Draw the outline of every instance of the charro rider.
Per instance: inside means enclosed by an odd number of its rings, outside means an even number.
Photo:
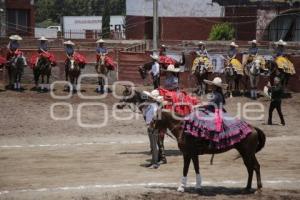
[[[203,63],[207,70],[210,71],[212,70],[212,66],[208,57],[209,56],[207,51],[205,43],[203,41],[199,41],[198,46],[198,47],[195,52],[196,52],[196,58],[193,62],[192,69],[192,73],[193,75],[196,71],[197,67],[201,61],[202,64]]]
[[[97,55],[96,54],[97,62],[98,63],[101,57],[101,56],[105,56],[104,60],[106,65],[109,71],[110,70],[114,70],[115,68],[114,62],[112,58],[108,56],[108,49],[104,46],[105,42],[103,39],[100,39],[96,41],[97,45],[96,51]]]
[[[198,48],[196,50],[196,54],[200,56],[207,57],[208,57],[208,52],[207,52],[205,43],[203,41],[199,41],[198,46]]]
[[[252,130],[250,126],[246,122],[242,121],[237,118],[234,118],[227,114],[224,109],[224,106],[226,102],[224,97],[223,90],[228,86],[222,83],[222,79],[219,77],[217,77],[212,80],[214,81],[204,80],[207,84],[212,86],[212,91],[209,102],[205,106],[201,107],[194,112],[186,118],[186,124],[185,122],[184,132],[195,137],[203,138],[209,141],[211,146],[214,148],[221,149],[226,148],[245,138]]]
[[[233,68],[234,68],[237,73],[237,74],[241,75],[245,74],[243,72],[243,67],[241,63],[236,57],[238,53],[238,52],[237,48],[239,47],[235,42],[231,42],[230,45],[230,47],[227,53],[227,67],[230,63],[231,64]]]
[[[287,54],[285,52],[285,46],[288,44],[284,41],[282,40],[277,41],[279,42],[275,42],[276,47],[277,46],[276,50],[275,61],[279,69],[281,69],[286,73],[292,75],[296,73],[295,70],[293,63],[287,58]]]
[[[75,43],[71,42],[73,41],[67,40],[69,41],[64,42],[66,55],[67,57],[65,63],[69,62],[70,59],[74,58],[77,63],[78,61],[78,65],[81,67],[79,68],[84,68],[86,63],[86,60],[84,56],[76,52],[75,51],[74,46],[75,48]]]
[[[6,57],[7,63],[6,67],[8,72],[8,76],[11,77],[12,70],[9,69],[11,66],[16,64],[17,57],[23,57],[24,61],[24,64],[27,65],[26,59],[23,56],[23,55],[22,51],[19,50],[20,46],[19,41],[23,40],[21,39],[23,38],[18,35],[11,35],[9,38],[10,41],[9,42],[7,46],[8,51]],[[12,89],[12,88],[16,89],[21,85],[13,85],[12,81],[10,78],[10,82],[8,87]]]

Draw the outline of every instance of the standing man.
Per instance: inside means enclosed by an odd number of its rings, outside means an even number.
[[[160,73],[159,56],[155,54],[150,56],[152,59],[152,66],[150,71],[151,77],[152,75],[154,89],[155,89],[159,88],[160,84]]]
[[[283,126],[285,125],[285,121],[281,110],[281,106],[283,93],[283,89],[280,83],[280,78],[276,77],[275,76],[274,82],[274,86],[271,87],[270,82],[268,86],[269,88],[269,90],[268,91],[271,96],[271,101],[269,109],[268,125],[272,125],[272,116],[274,109],[276,109],[279,115],[281,121],[281,125]]]
[[[159,91],[154,89],[151,93],[146,91],[143,91],[143,95],[147,97],[149,105],[148,103],[143,110],[143,115],[147,125],[148,134],[150,142],[151,151],[152,157],[150,165],[145,166],[151,169],[157,169],[159,166],[159,149],[158,145],[159,137],[159,130],[155,129],[154,126],[154,120],[156,119],[158,110],[159,108],[159,103],[163,103],[163,96],[160,96]]]

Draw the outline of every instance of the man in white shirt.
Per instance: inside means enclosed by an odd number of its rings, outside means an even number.
[[[159,88],[160,84],[160,66],[158,60],[159,62],[159,56],[157,55],[151,55],[151,57],[153,62],[152,67],[150,71],[150,73],[152,76],[154,88],[155,89]]]

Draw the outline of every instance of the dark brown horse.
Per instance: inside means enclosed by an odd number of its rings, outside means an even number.
[[[194,165],[195,171],[197,175],[196,184],[196,188],[199,188],[201,185],[201,180],[199,168],[199,162],[198,155],[209,154],[216,154],[223,153],[232,149],[236,149],[240,154],[243,160],[248,172],[248,179],[246,189],[251,189],[252,183],[253,171],[257,172],[256,173],[257,181],[257,187],[259,190],[262,186],[260,171],[260,166],[255,155],[258,152],[264,147],[266,138],[264,133],[260,129],[253,127],[253,132],[240,142],[229,148],[221,150],[211,147],[210,142],[200,139],[194,137],[184,133],[182,126],[185,122],[183,120],[179,120],[174,117],[171,112],[167,111],[163,111],[159,114],[161,115],[161,119],[156,122],[155,128],[162,129],[160,128],[165,128],[169,129],[176,138],[178,142],[179,149],[182,151],[184,160],[183,177],[181,184],[178,189],[178,191],[183,192],[186,185],[186,179],[188,172],[190,161],[192,160]]]
[[[38,61],[36,66],[34,67],[33,72],[34,76],[35,86],[36,89],[40,89],[42,91],[51,89],[50,88],[50,79],[52,68],[52,66],[54,66],[49,59],[42,56],[41,56]],[[39,88],[39,79],[41,76],[41,84]],[[44,84],[45,82],[45,75],[47,79],[46,81],[46,85]]]

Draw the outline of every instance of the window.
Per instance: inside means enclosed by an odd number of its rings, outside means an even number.
[[[28,31],[28,11],[26,10],[8,9],[7,12],[7,23],[8,31],[11,32],[16,32],[27,33]]]

